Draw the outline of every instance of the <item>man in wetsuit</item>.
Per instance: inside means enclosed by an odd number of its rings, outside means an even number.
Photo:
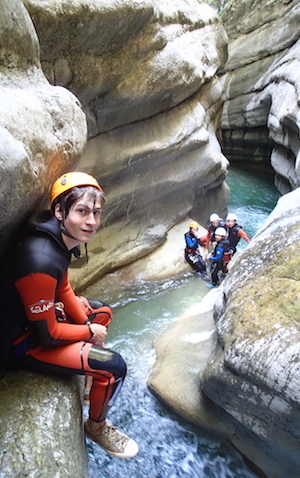
[[[246,233],[243,229],[241,225],[237,223],[238,219],[236,214],[232,213],[227,214],[226,222],[226,226],[228,233],[228,238],[230,246],[231,253],[232,257],[236,252],[236,249],[239,242],[242,237],[248,244],[250,241],[250,239]]]
[[[100,224],[100,215],[104,202],[103,192],[96,179],[86,173],[72,172],[63,175],[52,185],[50,202],[51,210],[46,221],[31,224],[6,259],[6,274],[2,289],[6,298],[3,304],[0,321],[1,335],[6,341],[1,340],[2,356],[6,355],[11,363],[31,371],[72,375],[79,374],[93,377],[90,399],[89,417],[84,425],[86,435],[101,446],[108,454],[120,458],[131,458],[139,452],[137,443],[113,426],[106,418],[107,410],[114,402],[122,386],[126,373],[126,365],[122,357],[117,353],[104,347],[104,342],[112,315],[109,306],[98,301],[91,301],[76,296],[68,280],[68,268],[72,254],[76,257],[80,256],[79,243],[87,244],[93,236]],[[9,343],[13,343],[11,351],[8,347]]]

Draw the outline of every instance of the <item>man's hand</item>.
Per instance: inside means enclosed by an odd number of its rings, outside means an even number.
[[[104,346],[104,342],[107,335],[107,328],[104,326],[99,324],[95,324],[91,323],[90,325],[90,329],[93,333],[93,337],[91,337],[90,342],[94,344],[102,347]]]

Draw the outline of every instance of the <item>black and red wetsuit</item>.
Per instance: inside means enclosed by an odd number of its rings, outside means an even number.
[[[227,229],[228,234],[228,238],[230,245],[230,249],[232,250],[232,254],[233,256],[236,252],[237,244],[238,244],[241,238],[243,238],[248,244],[250,241],[250,239],[246,233],[243,229],[241,225],[237,224],[231,227],[228,226],[228,223],[226,227]]]
[[[76,296],[68,280],[68,267],[73,253],[77,257],[80,252],[78,247],[71,251],[67,249],[62,239],[59,222],[54,216],[45,222],[32,225],[26,235],[13,249],[6,259],[5,280],[1,287],[2,298],[2,308],[0,320],[2,355],[1,360],[5,360],[5,350],[8,357],[8,343],[14,343],[8,359],[22,367],[33,371],[66,374],[76,374],[89,375],[94,378],[90,396],[90,419],[99,422],[105,418],[108,406],[111,405],[121,387],[126,374],[126,365],[122,357],[114,351],[97,346],[89,342],[92,336],[87,322],[96,322],[108,327],[113,313],[108,305],[99,301],[90,301]],[[64,306],[63,316],[58,317],[54,307],[58,301]]]

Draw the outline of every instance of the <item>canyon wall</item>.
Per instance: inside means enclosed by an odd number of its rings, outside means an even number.
[[[230,161],[249,166],[271,167],[276,173],[275,184],[282,195],[300,186],[300,175],[299,162],[300,158],[299,145],[300,112],[299,101],[300,81],[299,68],[300,46],[300,32],[298,27],[300,14],[300,5],[298,0],[269,0],[262,2],[258,0],[240,0],[233,2],[229,2],[222,12],[222,22],[228,34],[229,39],[228,58],[221,77],[224,90],[224,106],[221,120],[222,142],[224,153]]]

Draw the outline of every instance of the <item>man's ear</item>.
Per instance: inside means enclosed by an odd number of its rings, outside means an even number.
[[[54,214],[56,218],[60,221],[64,220],[63,219],[62,212],[61,214],[61,209],[59,204],[56,204],[54,210]]]

